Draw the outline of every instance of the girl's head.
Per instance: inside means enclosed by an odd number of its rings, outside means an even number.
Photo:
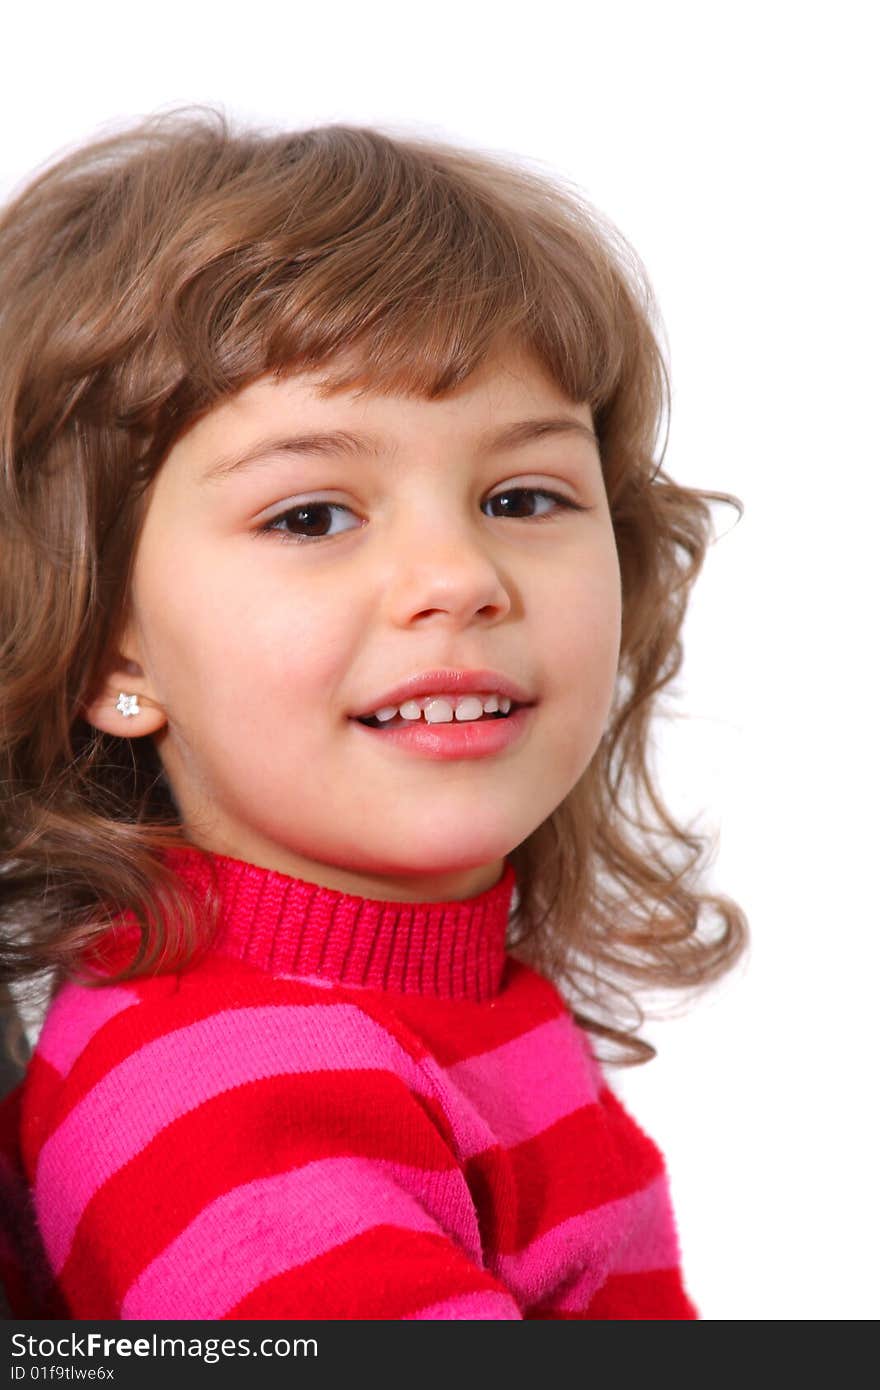
[[[542,173],[452,146],[340,124],[290,133],[240,132],[214,111],[162,115],[69,155],[32,180],[0,218],[0,651],[2,913],[9,930],[6,977],[53,967],[67,973],[120,907],[133,909],[144,930],[143,970],[167,960],[175,931],[184,956],[201,931],[158,853],[180,839],[363,896],[418,900],[471,896],[496,882],[506,855],[518,870],[518,954],[560,978],[587,966],[593,1028],[627,1041],[620,1018],[599,1022],[615,975],[666,984],[699,983],[725,970],[744,944],[744,919],[735,904],[694,891],[695,841],[668,818],[647,771],[649,715],[681,663],[680,624],[708,542],[708,497],[668,481],[653,456],[669,394],[652,296],[634,251],[578,194]],[[439,761],[408,753],[357,723],[399,682],[434,668],[489,669],[514,679],[533,703],[520,738],[494,756]],[[677,866],[635,838],[648,796],[669,846],[693,852]],[[725,923],[716,941],[697,938],[698,908],[711,901]],[[142,714],[129,719],[115,706],[120,691],[137,695]],[[651,1056],[650,1045],[630,1037],[630,1055]]]

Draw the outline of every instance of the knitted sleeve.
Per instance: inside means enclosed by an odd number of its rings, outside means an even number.
[[[318,985],[245,974],[217,961],[190,980],[167,977],[97,990],[67,984],[52,1005],[27,1076],[21,1142],[41,1235],[57,1285],[74,1319],[516,1319],[524,1316],[509,1290],[483,1267],[476,1211],[438,1104],[406,1043],[350,998]]]

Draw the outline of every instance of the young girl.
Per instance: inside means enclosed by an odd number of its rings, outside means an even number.
[[[673,823],[650,779],[647,748],[658,697],[681,666],[680,626],[709,540],[709,499],[738,500],[675,485],[652,458],[669,385],[641,263],[614,229],[558,180],[471,150],[341,124],[282,134],[233,129],[220,113],[196,109],[157,116],[60,158],[16,195],[0,220],[0,420],[2,424],[0,639],[2,981],[50,987],[48,1011],[24,1079],[4,1103],[8,1295],[16,1315],[89,1319],[692,1319],[662,1154],[614,1096],[601,1063],[651,1059],[631,985],[694,987],[722,975],[744,949],[746,920],[732,901],[697,891],[700,842]],[[714,938],[697,931],[707,906],[721,916]]]

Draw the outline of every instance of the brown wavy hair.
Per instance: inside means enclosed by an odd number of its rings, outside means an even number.
[[[160,852],[187,839],[152,739],[108,736],[81,718],[125,623],[136,546],[150,484],[175,441],[205,411],[267,373],[326,370],[326,392],[356,387],[436,399],[455,389],[500,345],[524,347],[543,364],[568,400],[591,405],[621,569],[623,616],[618,680],[609,725],[588,769],[557,809],[511,855],[519,887],[509,941],[510,953],[557,980],[580,1026],[615,1043],[622,1065],[648,1061],[656,1049],[636,1034],[645,1017],[631,987],[701,988],[730,968],[747,945],[747,918],[735,902],[699,889],[707,842],[677,824],[659,797],[649,763],[649,737],[661,694],[680,670],[686,606],[710,541],[711,500],[743,508],[737,497],[680,486],[667,477],[656,449],[671,397],[659,316],[642,262],[620,233],[568,183],[545,168],[408,134],[342,123],[284,132],[237,126],[213,107],[187,106],[146,117],[56,157],[10,199],[0,218],[0,984],[58,986],[67,977],[100,986],[82,963],[123,910],[134,914],[141,936],[136,957],[110,981],[191,964],[218,926],[213,898],[205,921]],[[721,925],[714,933],[699,930],[710,908]]]

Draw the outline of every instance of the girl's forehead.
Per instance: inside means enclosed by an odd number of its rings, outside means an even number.
[[[511,409],[528,402],[572,406],[539,360],[522,350],[510,349],[490,355],[468,378],[443,396],[431,398],[381,387],[367,380],[330,389],[335,378],[341,375],[340,364],[306,371],[292,371],[284,374],[266,373],[234,395],[217,403],[196,425],[202,434],[233,424],[248,424],[263,417],[307,410],[312,418],[329,420],[342,414],[351,419],[415,420],[426,416],[468,419],[473,415],[504,409],[509,402]],[[588,404],[575,407],[589,419]]]

